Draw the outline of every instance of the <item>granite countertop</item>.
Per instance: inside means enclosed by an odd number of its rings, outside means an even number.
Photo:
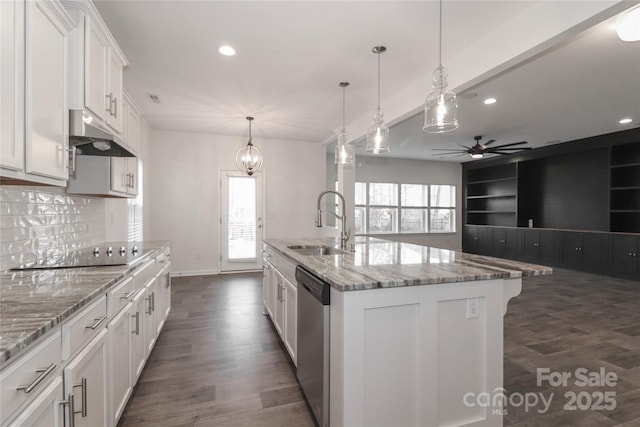
[[[147,260],[156,256],[170,244],[169,242],[144,242],[138,245],[146,251],[134,264],[128,266],[90,267],[37,270],[13,271],[4,271],[0,273],[0,368],[6,362],[71,315],[95,299],[105,294],[110,287],[133,272]],[[122,246],[122,242],[111,242],[112,247]]]
[[[339,248],[339,243],[330,238],[265,239],[266,243],[295,263],[302,265],[340,291],[347,291],[437,284],[470,281],[513,278],[552,274],[552,269],[548,267],[492,257],[471,254],[455,251],[392,241],[369,237],[357,239],[355,245],[355,252],[347,252],[336,255],[301,255],[288,246],[312,246],[321,245]]]

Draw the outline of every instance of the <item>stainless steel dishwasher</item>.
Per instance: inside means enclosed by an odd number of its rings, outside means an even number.
[[[301,266],[296,266],[297,296],[297,377],[309,405],[320,427],[329,427],[329,334],[330,316],[329,312],[330,296],[330,288],[328,284]]]

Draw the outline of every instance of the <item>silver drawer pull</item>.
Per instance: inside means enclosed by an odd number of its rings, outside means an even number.
[[[57,365],[53,363],[46,368],[41,368],[36,370],[36,373],[39,373],[38,377],[34,379],[32,383],[28,385],[18,386],[15,390],[22,390],[26,393],[29,393],[43,381],[48,375],[54,371]]]
[[[120,297],[120,299],[123,299],[128,300],[131,295],[136,291],[133,290]]]
[[[94,318],[95,322],[93,325],[84,327],[87,329],[96,329],[101,323],[107,319],[107,317],[106,315],[100,318],[95,319]]]
[[[82,410],[72,412],[75,414],[78,413],[84,418],[88,417],[87,416],[87,378],[82,376],[80,384],[73,385],[73,388],[80,387],[82,388],[81,400],[82,402]]]
[[[75,398],[73,393],[69,393],[67,400],[64,400],[59,403],[61,405],[68,405],[69,407],[69,427],[75,427]]]
[[[136,319],[135,326],[136,326],[135,331],[132,331],[132,334],[139,335],[140,333],[140,321],[139,316],[140,312],[136,312],[136,314],[131,316],[131,317]]]

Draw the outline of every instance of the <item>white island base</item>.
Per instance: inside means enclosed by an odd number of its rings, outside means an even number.
[[[492,397],[503,390],[503,319],[509,299],[520,294],[522,278],[510,278],[415,286],[407,286],[344,292],[331,288],[330,325],[330,427],[469,426],[502,426],[501,408],[483,407],[475,403],[477,394],[487,393]]]

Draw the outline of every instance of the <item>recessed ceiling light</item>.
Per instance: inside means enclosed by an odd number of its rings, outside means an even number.
[[[225,56],[232,56],[236,53],[234,48],[228,45],[222,45],[218,50],[219,53]]]
[[[496,98],[491,97],[486,99],[482,102],[486,105],[490,105],[496,103]]]
[[[635,9],[625,12],[618,17],[616,28],[618,36],[622,41],[632,42],[640,40],[640,7],[636,7]]]
[[[632,122],[632,119],[627,117],[628,118],[624,118],[620,120],[619,121],[620,124],[627,124]]]

